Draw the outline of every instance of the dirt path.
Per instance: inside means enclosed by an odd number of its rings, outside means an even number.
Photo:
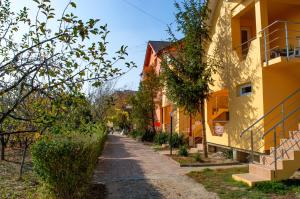
[[[186,176],[184,175],[189,171],[185,168],[181,168],[171,160],[166,157],[155,152],[148,146],[146,146],[129,138],[117,135],[109,135],[107,143],[100,161],[95,171],[94,181],[99,183],[101,182],[105,183],[107,190],[107,198],[110,199],[151,199],[165,198],[170,199],[203,199],[218,198],[216,194],[207,192],[204,187]]]

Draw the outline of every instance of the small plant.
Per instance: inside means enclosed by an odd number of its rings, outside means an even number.
[[[200,154],[201,153],[196,153],[194,156],[195,161],[199,162],[203,162],[202,161]]]
[[[133,131],[129,134],[132,138],[134,138],[135,139],[139,137],[143,137],[143,132],[141,131],[135,130]]]
[[[170,146],[174,147],[172,148],[177,148],[185,144],[185,139],[183,135],[181,133],[180,135],[177,133],[176,133],[172,135],[171,144],[170,141],[170,134],[168,140]]]
[[[178,155],[186,157],[188,156],[188,151],[186,146],[184,145],[185,146],[180,146],[179,148]]]
[[[168,139],[169,137],[168,133],[160,132],[162,133],[157,133],[154,138],[154,143],[158,145],[160,145],[168,143]]]
[[[153,142],[155,136],[155,132],[151,130],[146,130],[145,133],[144,132],[141,139],[142,141]]]
[[[233,159],[233,151],[231,150],[225,150],[223,153],[225,158],[229,159]]]

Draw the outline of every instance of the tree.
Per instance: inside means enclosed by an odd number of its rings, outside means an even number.
[[[136,65],[131,62],[125,62],[124,60],[127,55],[126,46],[121,46],[114,56],[108,54],[107,47],[108,45],[107,36],[109,32],[107,25],[103,24],[99,24],[99,19],[90,19],[85,22],[68,10],[76,8],[76,2],[70,1],[66,6],[61,15],[57,14],[55,10],[51,4],[51,0],[33,0],[36,4],[36,13],[29,13],[30,9],[25,7],[18,12],[11,11],[11,7],[10,0],[3,0],[0,5],[0,121],[0,141],[4,140],[4,135],[16,133],[31,132],[39,131],[42,129],[35,129],[38,120],[36,115],[40,110],[31,113],[27,112],[32,104],[26,102],[35,97],[47,99],[47,110],[53,107],[53,102],[63,98],[65,94],[71,94],[81,93],[85,82],[97,88],[104,82],[118,77],[126,72],[120,69],[124,64],[129,70]],[[13,121],[17,121],[23,123],[31,123],[31,125],[23,125],[25,129],[19,130],[12,130],[9,125],[4,125]],[[57,30],[49,27],[57,27]],[[57,117],[54,113],[51,117]],[[36,17],[31,19],[32,14]],[[44,106],[37,106],[38,109]],[[1,148],[5,148],[3,144]]]
[[[94,119],[98,122],[103,123],[101,124],[106,124],[109,114],[112,109],[112,108],[114,105],[113,95],[114,91],[115,82],[106,82],[99,87],[94,90],[90,95],[90,100],[92,103],[92,112]]]
[[[168,31],[170,36],[170,40],[173,44],[173,48],[176,48],[175,52],[170,51],[164,53],[164,57],[162,62],[162,66],[164,69],[164,73],[163,73],[167,88],[166,93],[169,99],[174,102],[177,106],[182,107],[190,114],[193,115],[200,113],[202,117],[203,139],[204,153],[207,158],[206,128],[205,113],[205,103],[210,91],[209,87],[213,82],[212,76],[214,69],[208,62],[208,58],[206,54],[206,47],[210,41],[208,21],[209,15],[208,1],[194,0],[183,0],[182,5],[176,2],[175,5],[178,11],[176,15],[177,31],[182,33],[184,35],[184,39],[180,40],[175,37],[175,33],[169,27]]]
[[[162,81],[161,77],[157,75],[154,69],[154,67],[150,66],[150,69],[145,72],[144,73],[143,79],[140,84],[139,89],[137,93],[133,98],[132,100],[133,110],[133,115],[136,126],[141,129],[147,130],[149,125],[151,125],[151,129],[155,132],[155,119],[156,121],[155,115],[156,103],[155,101],[158,96],[162,87]]]

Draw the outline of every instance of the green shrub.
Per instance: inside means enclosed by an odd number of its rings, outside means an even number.
[[[67,134],[45,136],[32,146],[32,158],[35,172],[38,178],[47,190],[58,199],[82,198],[85,194],[92,177],[94,168],[98,157],[103,147],[106,135],[102,130],[101,133],[99,128],[96,127],[92,129],[92,133],[81,134],[68,132]]]
[[[129,135],[133,138],[135,139],[135,138],[139,137],[143,137],[143,134],[145,134],[141,131],[136,130],[132,131]]]
[[[202,161],[200,154],[201,153],[196,153],[194,156],[195,161],[199,162],[203,162]]]
[[[269,182],[264,182],[258,183],[252,188],[258,190],[265,193],[274,193],[282,195],[286,194],[288,192],[288,188],[284,183],[280,182],[271,181]]]
[[[177,133],[176,133],[172,135],[171,143],[170,144],[170,139],[169,140],[168,138],[169,145],[173,147],[173,148],[177,148],[183,145],[185,145],[185,140],[183,134],[180,134],[180,135]],[[170,136],[169,134],[169,139],[170,137]]]
[[[155,135],[156,135],[154,131],[148,130],[146,132],[145,130],[145,134],[144,132],[142,136],[142,141],[153,142]]]
[[[186,157],[188,156],[188,150],[186,146],[184,145],[179,147],[178,155]]]
[[[158,145],[160,145],[168,143],[169,135],[168,133],[160,132],[162,133],[157,133],[154,138],[154,143]]]

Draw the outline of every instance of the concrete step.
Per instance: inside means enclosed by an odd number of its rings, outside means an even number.
[[[236,174],[232,175],[233,179],[235,179],[237,181],[243,182],[249,185],[249,186],[253,186],[257,183],[260,182],[269,181],[269,179],[261,177],[262,176],[258,176],[251,173],[247,173],[243,174]]]
[[[197,148],[190,148],[189,151],[189,153],[199,153],[201,150]]]
[[[300,130],[296,130],[298,131],[289,131],[289,138],[294,139],[300,139]]]
[[[203,144],[196,144],[196,148],[200,150],[203,150]]]
[[[262,178],[269,180],[272,180],[273,178],[273,169],[271,168],[266,165],[256,164],[249,164],[249,173],[254,175],[259,176]]]
[[[281,144],[280,148],[282,149],[289,150],[300,150],[300,139],[281,139],[280,144]]]
[[[275,169],[275,161],[274,163],[275,158],[274,156],[270,156],[266,155],[267,156],[260,156],[260,164],[263,165],[264,165],[271,169]],[[283,164],[282,159],[277,159],[277,168],[279,169],[283,169]]]

